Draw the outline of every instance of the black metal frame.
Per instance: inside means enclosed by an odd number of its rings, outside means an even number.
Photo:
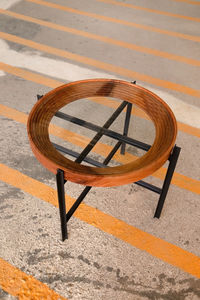
[[[132,104],[124,100],[112,115],[102,127],[98,126],[86,121],[58,111],[55,116],[81,126],[97,132],[97,133],[87,146],[83,150],[80,154],[76,152],[53,143],[54,147],[58,150],[75,158],[75,162],[80,163],[84,161],[92,165],[99,167],[106,167],[116,152],[121,147],[120,153],[125,155],[125,145],[128,144],[146,151],[150,149],[151,145],[146,144],[140,141],[135,140],[127,136],[131,116]],[[62,239],[63,241],[68,238],[67,223],[81,203],[92,187],[90,186],[86,186],[80,195],[66,214],[65,191],[64,185],[66,182],[63,170],[58,169],[56,175],[58,198],[60,215]],[[161,214],[162,210],[177,162],[181,148],[175,145],[168,159],[169,163],[162,188],[156,186],[141,180],[134,183],[154,192],[160,195],[154,216],[154,217],[159,218]],[[86,157],[103,135],[111,137],[117,141],[117,143],[102,163],[90,158]],[[126,114],[124,126],[123,135],[108,129],[126,106]],[[38,100],[43,96],[37,95]],[[137,82],[131,82],[134,84]]]

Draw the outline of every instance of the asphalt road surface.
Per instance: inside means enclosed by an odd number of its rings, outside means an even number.
[[[161,300],[200,300],[200,198],[200,101],[200,1],[184,0],[74,0],[0,0],[0,205],[0,299],[50,299],[97,300],[105,299],[128,300],[156,299]],[[64,83],[89,78],[111,78],[133,81],[159,95],[171,108],[176,116],[178,127],[177,145],[182,149],[160,220],[153,217],[159,195],[134,184],[108,188],[93,188],[70,221],[68,227],[70,239],[61,242],[60,225],[55,176],[47,170],[37,161],[30,148],[26,127],[27,117],[37,99],[37,94],[42,95]],[[99,125],[103,125],[118,104],[119,99],[84,99],[69,105],[63,111]],[[96,133],[63,120],[53,118],[50,139],[79,153]],[[155,136],[154,126],[142,111],[134,107],[129,132],[130,137],[152,144]],[[103,137],[89,156],[101,162],[115,143],[112,138]],[[144,153],[136,148],[127,146],[125,155],[116,154],[110,165],[125,164]],[[67,208],[82,191],[82,186],[68,182],[66,186],[66,198]],[[161,187],[166,170],[167,164],[146,180]],[[125,113],[124,111],[110,128],[122,133]]]

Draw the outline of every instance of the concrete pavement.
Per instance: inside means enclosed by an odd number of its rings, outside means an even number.
[[[14,297],[24,299],[58,299],[62,297],[75,300],[106,299],[167,299],[193,300],[200,299],[200,241],[199,164],[200,110],[199,71],[200,59],[199,34],[200,10],[199,1],[155,1],[151,3],[147,1],[103,1],[87,0],[77,1],[52,0],[46,1],[29,0],[25,1],[0,1],[1,46],[0,53],[1,66],[0,89],[1,93],[0,112],[1,143],[0,178],[1,187],[0,206],[1,210],[0,231],[0,270],[1,298],[10,299]],[[157,220],[152,218],[159,196],[133,184],[119,187],[105,188],[93,188],[69,225],[69,239],[63,243],[60,238],[60,224],[57,204],[55,178],[35,158],[30,149],[26,131],[26,122],[28,114],[36,101],[36,94],[43,94],[64,82],[95,77],[122,78],[130,81],[136,79],[138,84],[156,91],[173,109],[178,121],[177,145],[182,148],[181,154],[161,218]],[[56,119],[52,122],[57,126],[52,130],[50,139],[79,152],[95,133]],[[105,101],[101,105],[94,101],[84,100],[78,105],[72,104],[64,111],[101,125],[112,114],[114,103]],[[140,111],[137,116],[133,116],[130,128],[130,136],[152,144],[154,137],[154,127]],[[105,154],[113,144],[112,140],[104,137],[96,150],[91,157],[102,161]],[[127,147],[129,153],[124,157],[118,154],[113,163],[124,163],[130,161],[133,155],[142,155],[137,149]],[[84,187],[67,182],[66,194],[75,199]],[[155,184],[162,184],[163,169],[147,180]],[[123,114],[112,128],[122,132]],[[160,12],[167,12],[177,16],[164,15]],[[66,130],[74,132],[69,135]],[[67,203],[74,200],[68,198]]]

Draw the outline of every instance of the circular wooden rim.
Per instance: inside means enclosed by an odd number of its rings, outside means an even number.
[[[131,183],[139,180],[153,173],[165,163],[169,156],[175,142],[177,131],[177,126],[175,117],[171,110],[163,100],[153,93],[142,87],[122,80],[106,79],[93,79],[78,81],[63,85],[51,91],[42,97],[34,106],[29,116],[27,126],[29,138],[32,150],[38,160],[48,169],[56,175],[58,169],[63,169],[65,179],[74,182],[85,185],[94,186],[114,186]],[[66,158],[58,152],[52,144],[49,138],[48,128],[51,120],[57,111],[67,104],[76,100],[96,96],[107,96],[117,98],[135,104],[145,111],[154,123],[156,135],[153,145],[147,153],[133,162],[121,166],[102,168],[92,167],[78,164]]]

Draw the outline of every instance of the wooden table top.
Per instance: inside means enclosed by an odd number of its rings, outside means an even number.
[[[29,115],[27,126],[29,138],[32,150],[38,160],[48,169],[56,175],[58,169],[63,169],[65,179],[77,183],[90,186],[116,186],[135,182],[149,176],[162,166],[167,160],[175,143],[177,132],[177,124],[173,113],[166,103],[156,95],[144,88],[126,81],[109,79],[92,79],[86,80],[78,81],[63,85],[51,91],[42,97],[35,105]],[[105,96],[117,98],[134,104],[146,112],[155,125],[156,135],[153,145],[147,153],[133,162],[121,166],[100,168],[81,165],[70,160],[58,152],[52,144],[49,138],[48,128],[51,120],[57,111],[69,103],[81,99],[89,97]]]

